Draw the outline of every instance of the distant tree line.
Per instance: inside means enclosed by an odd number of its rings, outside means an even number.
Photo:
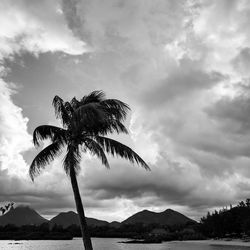
[[[208,212],[206,216],[201,218],[200,224],[200,228],[201,232],[207,237],[211,238],[220,237],[245,237],[250,236],[250,199],[246,199],[246,202],[242,201],[236,206],[229,205],[229,208],[224,208],[218,211],[216,210],[212,213]]]
[[[146,225],[141,223],[131,224],[124,224],[117,228],[112,227],[108,225],[100,227],[90,227],[90,233],[92,237],[122,238],[143,239],[148,239],[157,238],[163,241],[180,240],[193,240],[204,239],[203,235],[201,235],[199,231],[199,227],[198,223],[190,222],[184,225],[173,225],[171,226],[155,224],[148,224]],[[154,232],[154,229],[161,230],[166,233],[160,233]]]
[[[141,223],[133,224],[125,224],[118,227],[113,227],[109,225],[105,226],[89,226],[89,229],[91,237],[116,238],[148,239],[155,239],[155,238],[166,241],[175,240],[187,240],[204,239],[204,238],[199,231],[199,227],[198,223],[191,223],[184,225],[162,226],[164,225],[155,224],[145,225]],[[0,226],[0,240],[7,239],[21,240],[52,239],[71,239],[74,237],[81,237],[81,231],[79,225],[72,225],[66,228],[56,224],[52,226],[48,223],[44,223],[40,225],[24,225],[20,227],[13,225]],[[159,229],[163,229],[166,233],[162,234],[152,233],[155,228]]]
[[[44,223],[40,225],[27,225],[19,226],[21,227],[11,224],[9,224],[4,226],[0,226],[0,240],[34,240],[47,239],[56,240],[71,239],[74,237],[81,236],[80,228],[76,226],[73,225],[64,230],[61,226],[54,225],[51,229],[49,223]],[[78,235],[76,233],[77,231]]]

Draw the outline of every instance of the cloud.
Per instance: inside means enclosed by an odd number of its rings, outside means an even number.
[[[0,101],[1,105],[0,114],[0,143],[1,169],[7,169],[9,173],[22,176],[26,168],[26,164],[21,154],[27,150],[31,148],[31,136],[27,132],[27,125],[28,119],[23,117],[21,108],[17,107],[13,102],[11,96],[13,94],[13,90],[8,87],[6,83],[2,80],[0,80]]]
[[[199,166],[187,161],[174,161],[165,156],[160,159],[155,166],[151,166],[152,172],[147,172],[135,166],[128,166],[128,164],[121,164],[116,161],[112,162],[110,171],[108,171],[95,164],[88,162],[86,171],[82,181],[84,188],[81,189],[98,204],[104,200],[106,206],[111,208],[118,207],[120,202],[130,201],[131,214],[134,211],[138,211],[146,208],[160,211],[170,207],[179,206],[179,210],[185,213],[190,209],[197,211],[194,218],[198,219],[207,207],[214,207],[226,204],[231,202],[235,195],[233,185],[234,183],[233,176],[227,178],[219,177],[212,178],[208,176],[206,178],[200,171]],[[95,205],[92,209],[88,209],[89,214],[96,213],[99,209]],[[124,215],[120,215],[119,219],[124,219]],[[223,195],[227,192],[227,196]],[[126,212],[122,210],[122,214]],[[105,214],[109,214],[107,211]]]
[[[204,89],[207,90],[226,78],[218,72],[206,72],[202,70],[197,67],[196,63],[189,60],[184,60],[176,67],[175,71],[171,72],[167,78],[161,81],[159,85],[158,83],[155,88],[150,90],[145,94],[143,94],[144,103],[152,108],[156,108],[169,102],[176,98],[181,98],[190,94],[191,95]]]
[[[152,47],[152,45],[164,45],[169,40],[176,36],[182,25],[184,12],[183,7],[184,1],[177,1],[179,2],[156,0],[158,1],[147,1],[143,3],[140,1],[109,1],[108,3],[98,0],[93,1],[86,0],[78,2],[79,9],[78,11],[79,15],[83,18],[82,22],[84,30],[88,33],[93,46],[100,49],[104,48],[110,50],[127,48],[136,46],[139,51],[148,49]],[[169,32],[162,32],[166,27]],[[149,54],[154,51],[148,51]]]
[[[225,97],[216,102],[215,104],[207,109],[207,113],[215,120],[219,122],[221,126],[221,129],[224,129],[226,131],[230,131],[240,135],[244,134],[247,138],[250,127],[250,119],[248,115],[247,115],[250,111],[250,100],[249,95],[245,92],[244,94],[238,95],[235,98]],[[242,138],[241,139],[243,142]]]
[[[28,205],[35,209],[49,218],[51,218],[51,213],[55,214],[61,211],[70,210],[74,210],[74,202],[70,185],[70,182],[68,178],[66,178],[65,174],[62,169],[54,167],[51,172],[44,171],[44,173],[32,183],[30,179],[27,175],[27,166],[25,163],[25,168],[22,169],[23,175],[19,173],[17,167],[14,163],[13,166],[8,165],[8,169],[0,169],[0,202],[5,203],[9,201],[12,201],[19,205],[21,204]],[[11,166],[15,170],[15,175],[10,171]],[[15,164],[16,163],[20,164],[20,160],[16,160]],[[56,179],[55,176],[61,177]]]
[[[58,51],[62,51],[69,54],[81,54],[87,51],[87,49],[84,42],[75,37],[72,32],[67,26],[64,17],[60,8],[60,1],[54,1],[52,5],[50,1],[35,1],[24,0],[20,1],[1,1],[0,24],[1,31],[0,32],[0,54],[2,58],[7,57],[14,53],[18,53],[23,50],[31,52],[36,54],[49,51],[53,52]]]
[[[239,53],[232,61],[232,63],[238,71],[244,77],[250,77],[249,71],[250,63],[250,48],[246,47],[244,48],[242,48]]]

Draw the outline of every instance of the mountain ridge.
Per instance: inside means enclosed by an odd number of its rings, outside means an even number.
[[[0,217],[0,226],[4,226],[8,224],[13,224],[17,226],[28,225],[39,225],[43,223],[49,223],[50,227],[53,227],[55,224],[60,225],[64,228],[74,224],[79,226],[78,214],[72,211],[62,212],[55,216],[49,220],[46,219],[33,209],[27,206],[19,206],[10,210],[5,214]],[[135,224],[140,223],[145,225],[152,224],[166,225],[170,226],[175,225],[184,225],[189,222],[196,222],[184,215],[174,210],[170,209],[166,209],[165,211],[161,212],[156,212],[148,210],[143,210],[136,213],[121,222],[114,221],[110,223],[106,221],[93,218],[86,217],[87,223],[88,225],[93,227],[108,226],[118,228],[123,225],[128,224]]]
[[[50,226],[54,226],[55,224],[63,226],[63,228],[65,228],[71,225],[76,224],[74,225],[79,225],[78,214],[72,211],[67,211],[69,212],[62,212],[57,215],[50,220],[49,222]],[[105,226],[109,224],[107,221],[100,220],[93,218],[86,217],[87,224],[91,226]]]
[[[184,215],[174,210],[170,209],[166,209],[165,211],[161,212],[155,212],[147,210],[143,210],[138,212],[126,219],[127,220],[122,221],[122,224],[135,224],[140,223],[146,225],[151,224],[155,224],[171,226],[176,225],[184,225],[188,223],[189,222],[195,223],[195,221]]]
[[[8,212],[1,216],[0,217],[0,225],[3,226],[7,225],[8,224],[12,224],[17,226],[28,225],[40,225],[40,224],[48,222],[48,220],[43,217],[33,209],[28,206],[18,206],[18,207],[10,209]]]

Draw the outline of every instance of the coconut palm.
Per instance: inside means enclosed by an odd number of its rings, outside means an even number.
[[[66,154],[63,161],[63,166],[66,173],[70,178],[77,210],[79,217],[84,246],[86,250],[93,250],[92,245],[88,230],[83,207],[76,177],[80,170],[81,152],[89,152],[99,158],[104,166],[109,167],[109,163],[105,154],[105,151],[113,156],[119,156],[139,165],[149,171],[149,168],[142,158],[129,147],[113,139],[107,137],[107,135],[114,132],[121,133],[129,133],[123,123],[129,109],[128,105],[116,99],[106,99],[103,91],[95,91],[79,100],[74,97],[70,102],[65,102],[59,96],[55,96],[53,100],[53,105],[55,109],[56,117],[60,119],[62,123],[62,128],[49,125],[38,126],[34,131],[33,136],[33,141],[35,146],[40,146],[42,141],[49,139],[52,143],[44,148],[35,158],[31,164],[29,171],[30,176],[33,181],[40,172],[48,164],[66,148]]]

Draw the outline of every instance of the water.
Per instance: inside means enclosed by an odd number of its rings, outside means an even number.
[[[96,250],[245,250],[250,249],[250,244],[247,246],[239,246],[219,245],[215,245],[214,241],[211,246],[210,244],[203,242],[165,242],[161,244],[122,244],[117,242],[125,240],[123,239],[109,239],[95,238],[92,239],[94,248]],[[81,239],[75,239],[71,241],[35,241],[0,241],[0,249],[3,250],[65,250],[76,250],[83,249],[83,245]]]

